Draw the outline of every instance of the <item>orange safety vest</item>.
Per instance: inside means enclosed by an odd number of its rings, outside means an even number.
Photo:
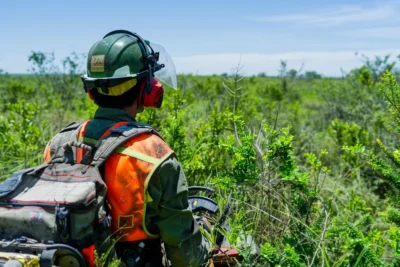
[[[150,179],[154,172],[164,160],[174,154],[170,147],[157,135],[149,133],[145,133],[132,138],[116,149],[108,158],[104,164],[104,177],[107,188],[107,200],[109,204],[110,214],[112,216],[111,229],[117,239],[122,242],[125,241],[131,242],[160,237],[155,233],[150,233],[145,224],[146,204],[152,201],[152,197],[148,194],[147,189]],[[84,133],[89,120],[81,126],[78,136],[78,141],[90,144],[94,144],[98,141],[84,137]],[[77,148],[76,155],[76,163],[81,161],[86,152],[84,148]],[[119,122],[114,125],[104,133],[102,137],[106,136],[113,129],[128,123],[129,122]],[[45,155],[45,161],[50,161],[50,150],[46,148]],[[83,251],[87,259],[95,246],[87,251]]]

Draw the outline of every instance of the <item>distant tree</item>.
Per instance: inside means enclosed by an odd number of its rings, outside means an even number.
[[[287,76],[287,61],[281,60],[280,63],[280,69],[278,70],[279,76],[281,79],[282,87],[282,91],[286,93],[288,91]]]
[[[265,72],[261,72],[257,74],[257,77],[267,77],[267,76]]]
[[[279,76],[281,79],[281,88],[284,93],[288,92],[289,91],[293,88],[294,84],[296,81],[296,77],[300,77],[299,74],[303,72],[302,71],[304,66],[302,63],[301,67],[297,70],[293,69],[288,70],[288,66],[287,61],[281,60],[280,63],[280,69],[278,70]]]
[[[306,71],[304,75],[304,78],[311,80],[316,79],[322,78],[322,75],[320,74],[315,71]]]
[[[280,77],[282,77],[286,76],[287,72],[287,61],[281,60],[280,63],[280,69],[278,71]]]
[[[78,108],[83,93],[82,86],[79,76],[84,72],[83,68],[84,64],[85,55],[81,54],[73,53],[61,60],[61,65],[56,63],[54,53],[47,53],[39,51],[32,51],[28,59],[31,65],[29,72],[33,74],[38,83],[39,87],[46,91],[48,101],[55,101],[59,103],[60,107],[57,112],[59,112],[58,117],[58,123],[60,124],[55,126],[59,128],[64,124],[65,124],[66,114],[65,110],[73,110]]]
[[[287,72],[287,77],[292,79],[296,77],[298,73],[298,71],[294,69],[292,69]]]
[[[364,55],[362,55],[362,57],[364,61],[364,66],[371,72],[372,76],[372,80],[374,83],[378,82],[380,78],[386,71],[391,72],[394,68],[396,64],[396,62],[394,61],[390,61],[390,54],[388,54],[383,57],[377,56],[372,60],[368,57]]]
[[[396,77],[400,76],[399,70],[395,69],[396,61],[390,59],[390,54],[381,57],[377,56],[372,59],[362,54],[362,59],[364,64],[360,67],[354,69],[349,72],[343,74],[347,77],[356,79],[361,83],[367,86],[371,87],[381,80],[380,79],[385,72],[390,72]],[[400,56],[398,56],[399,61],[400,60]]]
[[[362,84],[366,86],[370,87],[374,86],[375,82],[373,80],[373,76],[372,72],[367,66],[363,65],[362,67],[351,70],[347,75],[347,77],[349,77],[355,79]]]

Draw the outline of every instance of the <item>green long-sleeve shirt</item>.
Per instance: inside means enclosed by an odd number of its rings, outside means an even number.
[[[188,198],[187,181],[182,168],[175,158],[171,157],[162,163],[159,169],[154,174],[148,186],[148,191],[153,201],[147,204],[146,217],[145,219],[147,228],[152,232],[159,233],[165,245],[167,256],[173,266],[197,266],[202,265],[206,261],[210,244],[202,235],[190,209],[188,205]],[[93,120],[87,126],[85,132],[85,136],[93,139],[99,139],[104,132],[117,122],[124,121],[134,121],[127,113],[120,109],[104,108],[99,108],[96,112]]]

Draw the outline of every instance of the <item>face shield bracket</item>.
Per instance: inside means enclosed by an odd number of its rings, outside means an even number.
[[[159,52],[155,52],[154,55],[154,56],[157,62],[158,60],[159,62],[159,57],[160,53]]]

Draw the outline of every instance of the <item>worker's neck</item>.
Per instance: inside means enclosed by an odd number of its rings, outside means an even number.
[[[135,120],[136,118],[137,113],[138,109],[137,106],[137,102],[135,101],[131,106],[123,108],[123,110],[127,113]]]

